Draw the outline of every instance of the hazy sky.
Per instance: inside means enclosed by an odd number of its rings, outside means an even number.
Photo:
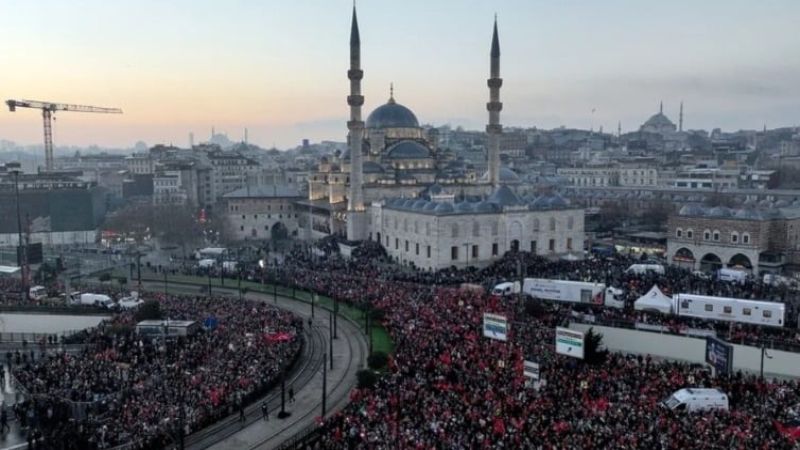
[[[498,13],[501,43],[504,109],[500,119],[506,126],[583,127],[636,129],[664,100],[665,112],[677,122],[678,102],[685,101],[685,127],[735,129],[785,126],[800,124],[800,1],[796,0],[571,0],[549,1],[517,0],[361,0],[358,4],[367,113],[387,100],[389,82],[394,82],[397,101],[411,108],[422,122],[480,128],[486,121],[488,61],[493,13]],[[194,131],[197,141],[207,138],[213,125],[237,141],[247,126],[251,141],[266,146],[293,147],[303,138],[343,140],[345,136],[350,0],[198,0],[162,1],[140,0],[0,0],[3,33],[0,39],[0,99],[35,99],[123,108],[124,116],[59,113],[54,132],[56,144],[131,146],[135,142],[188,144],[188,133]],[[27,144],[41,142],[41,120],[37,110],[6,111],[0,111],[0,137]]]

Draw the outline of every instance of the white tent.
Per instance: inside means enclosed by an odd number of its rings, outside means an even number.
[[[638,311],[656,311],[665,314],[670,314],[672,311],[672,298],[666,295],[659,289],[657,285],[654,285],[648,292],[635,301],[634,305],[634,309]]]

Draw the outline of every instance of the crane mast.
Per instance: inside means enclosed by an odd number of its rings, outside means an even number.
[[[123,110],[116,108],[111,108],[81,105],[59,103],[31,100],[7,100],[6,103],[10,111],[13,112],[18,108],[25,108],[38,109],[42,110],[44,133],[45,161],[45,171],[50,172],[54,170],[52,127],[53,114],[57,111],[62,111],[92,113],[121,114]]]

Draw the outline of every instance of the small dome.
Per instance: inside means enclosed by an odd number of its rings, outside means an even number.
[[[362,172],[366,174],[367,173],[383,173],[384,169],[381,165],[373,161],[364,161],[362,164]]]
[[[550,203],[548,197],[546,196],[540,196],[531,202],[530,207],[534,209],[546,209],[550,207]]]
[[[413,209],[421,210],[426,206],[428,202],[425,200],[421,199],[416,201],[412,204]]]
[[[466,213],[474,211],[473,210],[473,206],[471,203],[467,202],[462,202],[455,205],[455,211],[460,212]]]
[[[475,205],[474,210],[477,213],[491,213],[496,212],[496,208],[495,205],[489,202],[485,201],[481,201]]]
[[[692,204],[686,205],[681,208],[679,212],[679,216],[701,216],[705,215],[705,210],[701,207],[697,205]]]
[[[551,208],[561,208],[565,207],[569,205],[568,201],[559,195],[558,196],[557,194],[552,196],[548,199],[548,203]]]
[[[738,219],[760,220],[762,216],[757,210],[749,208],[741,209],[735,212],[734,217]]]
[[[489,202],[495,203],[501,206],[508,206],[519,205],[521,202],[519,198],[509,187],[505,185],[501,185],[488,199]]]
[[[764,199],[758,203],[760,207],[768,208],[772,207],[772,202],[766,199]]]
[[[406,199],[403,205],[406,208],[412,208],[416,200],[414,199]]]
[[[790,206],[790,204],[788,201],[784,200],[780,200],[776,202],[775,202],[774,206],[778,208],[785,208]]]
[[[719,206],[717,207],[712,208],[708,211],[708,215],[712,217],[728,217],[732,215],[731,210],[725,207]]]
[[[423,208],[423,210],[428,211],[434,211],[438,204],[434,202],[428,202]]]
[[[366,127],[375,129],[398,128],[419,128],[419,123],[416,117],[412,111],[404,106],[395,102],[393,98],[390,98],[389,102],[377,108],[370,113],[366,122]]]
[[[429,149],[417,142],[407,140],[398,142],[392,145],[387,149],[386,157],[390,159],[419,159],[430,158],[431,156]]]
[[[438,203],[436,206],[434,211],[438,213],[450,213],[454,212],[454,209],[452,204],[448,202],[444,202],[442,203]]]

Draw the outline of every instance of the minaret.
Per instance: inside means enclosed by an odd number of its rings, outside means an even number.
[[[621,136],[621,121],[618,121],[617,137],[620,138]]]
[[[678,131],[681,132],[683,131],[683,102],[682,100],[680,104],[679,117],[679,126]]]
[[[659,114],[663,114],[663,101],[660,101]]]
[[[350,119],[347,124],[349,132],[348,138],[350,155],[350,187],[348,199],[347,222],[347,238],[352,241],[364,240],[366,236],[366,217],[363,196],[363,179],[362,152],[364,133],[364,123],[361,117],[361,110],[364,100],[361,90],[361,81],[363,74],[360,63],[360,37],[357,20],[356,10],[354,4],[351,24],[350,47],[350,68],[347,73],[350,84],[350,94],[347,98],[347,102],[350,108]]]
[[[500,112],[502,109],[502,104],[500,101],[500,89],[502,85],[502,80],[500,77],[500,51],[496,15],[495,17],[490,56],[490,78],[486,81],[490,91],[490,100],[487,104],[487,109],[489,113],[489,123],[486,128],[488,136],[488,169],[489,181],[494,188],[498,188],[500,183],[499,174],[500,165],[499,152],[500,136],[502,132],[502,126],[500,123]]]

